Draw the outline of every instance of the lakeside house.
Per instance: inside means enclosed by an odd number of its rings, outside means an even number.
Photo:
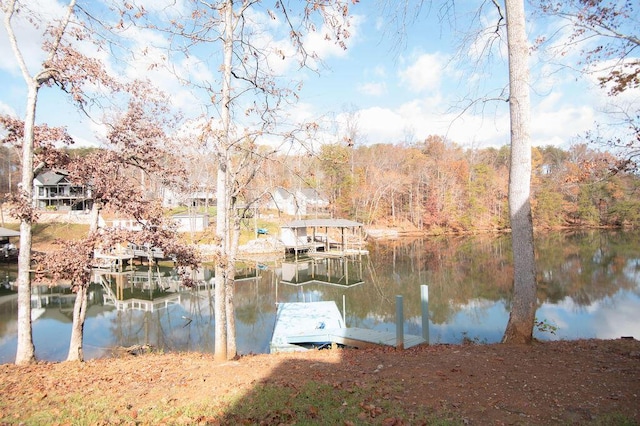
[[[306,216],[316,214],[323,216],[328,213],[329,201],[325,198],[316,190],[312,188],[305,188],[297,190],[289,190],[278,186],[271,194],[271,199],[266,207],[269,209],[273,209],[285,214],[293,216]]]
[[[82,211],[91,209],[92,202],[91,198],[90,189],[85,186],[76,185],[70,182],[67,172],[60,170],[47,170],[37,175],[34,179],[33,202],[36,209],[65,211],[76,210]]]
[[[207,208],[211,206],[215,206],[216,200],[215,192],[211,191],[206,187],[201,185],[197,188],[189,191],[180,191],[175,188],[163,187],[160,191],[159,195],[162,200],[163,206],[169,208],[178,206],[199,207]]]

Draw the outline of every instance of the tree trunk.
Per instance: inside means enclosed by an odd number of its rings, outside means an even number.
[[[514,265],[513,301],[509,319],[503,339],[504,343],[531,343],[536,309],[536,278],[533,233],[533,228],[530,201],[531,169],[530,117],[529,74],[528,62],[529,54],[525,28],[524,0],[506,0],[507,33],[508,43],[510,96],[509,100],[511,128],[511,160],[509,182],[509,205],[512,234],[512,245]]]
[[[218,168],[217,185],[217,200],[216,234],[220,247],[215,266],[215,302],[214,306],[215,312],[215,332],[214,359],[219,362],[227,360],[227,329],[226,306],[226,263],[227,257],[225,236],[226,232],[225,220],[227,211],[226,200],[226,165],[223,159],[219,158],[220,164]]]
[[[12,25],[12,18],[20,6],[16,0],[1,3],[4,14],[4,24],[12,50],[18,63],[27,88],[27,102],[25,116],[24,138],[22,146],[22,175],[21,184],[22,195],[26,204],[23,208],[34,208],[32,198],[34,173],[33,168],[34,133],[36,111],[38,92],[42,83],[48,78],[42,72],[34,77],[30,75],[28,68],[17,41]],[[20,251],[18,261],[18,333],[16,357],[16,364],[27,364],[35,361],[35,351],[32,338],[31,307],[31,281],[30,277],[33,215],[29,212],[23,212],[20,225]],[[50,47],[48,60],[52,59],[60,45],[61,39],[72,16],[76,0],[70,0],[65,17],[57,31],[57,35]]]
[[[229,233],[228,220],[229,208],[227,175],[228,171],[228,152],[230,145],[231,132],[230,128],[231,110],[231,80],[233,49],[233,0],[226,0],[222,11],[224,22],[224,48],[221,117],[223,128],[222,134],[217,141],[218,160],[217,183],[216,191],[217,203],[216,235],[219,241],[220,247],[219,257],[216,264],[215,289],[215,336],[214,359],[219,362],[228,360],[227,347],[227,338],[228,334],[226,310],[227,300],[226,296],[228,263],[233,261],[229,256]]]
[[[67,361],[83,361],[83,333],[84,323],[86,316],[88,283],[84,283],[79,286],[74,303],[72,323],[72,330],[68,354]],[[102,207],[102,203],[98,200],[94,200],[90,214],[89,233],[97,232],[99,223],[99,213]]]
[[[74,304],[72,328],[70,343],[67,361],[83,361],[83,329],[86,316],[87,302],[87,297],[88,285],[84,284],[78,287]]]
[[[102,207],[102,202],[98,200],[94,200],[90,214],[89,225],[90,225],[89,229],[89,233],[97,232],[99,225],[99,217],[100,211]]]
[[[35,362],[35,350],[32,337],[31,308],[31,280],[30,276],[32,239],[32,218],[29,214],[21,217],[20,230],[20,243],[18,263],[18,333],[16,358],[15,363],[21,365]],[[28,82],[28,94],[25,118],[24,139],[22,149],[22,179],[21,179],[23,202],[28,203],[28,207],[32,208],[32,198],[34,174],[33,169],[33,153],[35,117],[39,86],[36,81],[32,80]]]
[[[236,329],[235,320],[235,306],[234,302],[235,288],[235,263],[230,261],[227,267],[227,274],[226,278],[227,282],[226,295],[227,338],[227,355],[228,359],[234,359],[237,355]],[[240,231],[240,221],[238,216],[234,214],[233,219],[234,226],[231,231],[229,257],[231,259],[235,259],[237,254]]]
[[[228,270],[229,275],[226,278],[226,287],[225,292],[226,300],[225,307],[226,311],[227,327],[226,331],[227,333],[227,346],[226,353],[227,359],[234,359],[237,355],[237,345],[235,331],[235,321],[234,294],[235,267],[230,264]]]

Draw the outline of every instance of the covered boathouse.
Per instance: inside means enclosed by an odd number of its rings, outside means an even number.
[[[363,224],[358,222],[345,219],[309,219],[305,220],[296,220],[280,226],[280,238],[287,252],[292,252],[296,255],[301,252],[306,252],[311,255],[317,252],[322,252],[323,257],[335,256],[340,257],[354,255],[369,254],[365,247]]]

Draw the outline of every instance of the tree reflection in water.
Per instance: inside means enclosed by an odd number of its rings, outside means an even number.
[[[379,242],[368,245],[370,255],[361,259],[304,260],[300,262],[256,263],[240,265],[235,294],[238,346],[241,353],[260,353],[268,351],[277,302],[333,300],[341,310],[345,299],[347,326],[368,328],[391,332],[395,330],[395,296],[404,296],[405,333],[421,335],[420,285],[429,284],[430,335],[432,343],[459,343],[465,340],[491,343],[500,341],[507,321],[511,298],[512,263],[509,236],[467,236]],[[542,339],[611,338],[640,335],[640,233],[590,231],[566,233],[556,232],[537,236],[538,305],[537,320],[558,327],[555,335],[538,329],[533,335]],[[109,288],[98,280],[90,288],[84,351],[87,359],[111,355],[113,347],[147,344],[164,351],[213,351],[213,272],[203,268],[196,277],[200,285],[193,289],[180,288],[171,268],[138,268],[132,275],[109,277]],[[34,337],[38,359],[57,361],[65,358],[68,347],[73,297],[63,286],[34,290]],[[0,304],[0,362],[11,362],[15,356],[16,308],[11,291],[5,289]],[[5,270],[9,282],[15,280],[15,270],[7,266]]]

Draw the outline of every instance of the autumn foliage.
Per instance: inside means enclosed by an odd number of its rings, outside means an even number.
[[[349,217],[367,224],[399,227],[432,233],[475,232],[506,230],[509,226],[507,200],[510,147],[475,149],[468,149],[439,137],[433,136],[414,144],[381,144],[353,147],[337,144],[323,146],[318,157],[311,159],[290,158],[282,161],[282,169],[274,172],[271,180],[284,187],[296,187],[299,175],[304,176],[304,184],[317,189],[329,199],[333,216]],[[610,153],[599,151],[585,144],[577,144],[566,150],[550,146],[533,148],[532,203],[534,225],[539,228],[602,226],[640,226],[640,198],[636,195],[639,182],[637,175],[618,170],[619,160]],[[287,173],[285,167],[296,168],[299,161],[307,161],[299,174]]]

